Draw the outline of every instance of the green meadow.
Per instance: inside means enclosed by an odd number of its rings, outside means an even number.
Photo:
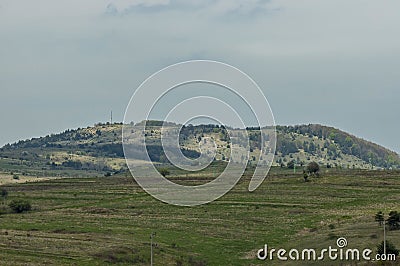
[[[383,263],[330,261],[305,262],[291,261],[284,262],[276,260],[263,261],[256,259],[256,252],[266,244],[272,248],[299,249],[310,248],[321,249],[336,245],[337,238],[346,237],[349,248],[369,248],[376,252],[376,247],[383,239],[383,230],[374,219],[375,212],[382,211],[387,215],[392,210],[400,211],[400,171],[378,170],[321,169],[321,177],[311,177],[308,182],[304,182],[303,173],[277,167],[272,169],[264,182],[256,191],[249,193],[247,189],[252,172],[248,170],[233,190],[218,200],[205,205],[193,207],[181,207],[166,204],[155,199],[142,190],[127,172],[107,177],[87,177],[54,179],[37,182],[4,185],[0,187],[8,191],[8,198],[0,204],[0,265],[150,265],[150,234],[154,232],[154,265],[370,265],[383,265]],[[169,178],[179,183],[195,184],[199,179],[203,181],[211,180],[217,170],[211,168],[196,176],[172,170]],[[32,210],[22,213],[12,213],[6,205],[14,199],[26,199],[32,204]],[[387,237],[396,247],[400,248],[400,230],[387,232]],[[385,265],[400,265],[392,262]]]

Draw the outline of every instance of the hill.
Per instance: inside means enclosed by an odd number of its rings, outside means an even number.
[[[0,171],[39,176],[45,175],[55,176],[78,175],[94,175],[120,172],[126,170],[126,166],[121,141],[122,123],[108,124],[100,124],[88,128],[69,129],[61,133],[48,135],[44,137],[22,140],[16,143],[6,145],[0,149]],[[315,161],[327,167],[367,169],[368,168],[400,168],[400,159],[398,154],[374,143],[364,140],[335,128],[314,124],[308,125],[286,126],[277,126],[277,146],[274,165],[284,167],[292,160],[296,166],[301,167],[311,161]],[[194,158],[199,156],[199,141],[206,136],[211,137],[217,145],[217,160],[225,161],[229,160],[230,151],[229,138],[226,129],[217,125],[202,125],[194,126],[190,125],[182,128],[180,139],[183,153],[187,156]],[[147,121],[146,138],[150,144],[147,148],[152,160],[161,163],[167,162],[160,143],[160,127],[163,122],[155,121]],[[250,164],[256,161],[259,154],[260,140],[260,130],[248,128],[248,132],[250,140]]]

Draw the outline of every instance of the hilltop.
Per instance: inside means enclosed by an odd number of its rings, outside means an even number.
[[[23,140],[13,144],[8,144],[0,149],[0,171],[13,173],[56,176],[65,175],[80,175],[84,170],[86,175],[94,175],[124,171],[126,167],[121,141],[122,123],[106,124],[100,123],[86,128],[70,129],[58,134],[53,134],[38,138]],[[367,141],[335,128],[316,124],[308,125],[286,126],[277,126],[277,147],[273,165],[286,167],[292,160],[297,167],[302,167],[311,161],[315,161],[327,167],[367,169],[388,168],[400,168],[400,159],[398,154],[372,142]],[[211,137],[217,145],[217,161],[229,161],[230,147],[226,129],[217,125],[202,125],[194,126],[184,126],[181,132],[181,148],[185,155],[194,158],[199,156],[199,142],[203,136]],[[147,121],[146,138],[151,140],[151,144],[147,147],[152,160],[161,163],[167,162],[160,143],[160,127],[163,122],[155,121]],[[259,153],[260,139],[260,134],[258,130],[249,128],[248,132],[250,139],[250,164],[255,162]]]

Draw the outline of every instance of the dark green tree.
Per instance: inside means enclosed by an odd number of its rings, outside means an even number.
[[[399,230],[400,228],[400,214],[396,211],[391,211],[389,214],[389,218],[387,219],[387,223],[389,227],[389,230]]]

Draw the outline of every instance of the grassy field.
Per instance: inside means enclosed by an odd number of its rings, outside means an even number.
[[[0,208],[0,265],[102,265],[112,263],[122,265],[150,265],[150,234],[155,231],[154,265],[348,265],[352,263],[326,261],[322,262],[300,262],[260,261],[256,259],[256,251],[266,245],[277,248],[312,248],[319,249],[335,246],[337,237],[346,237],[349,248],[369,248],[374,251],[383,238],[382,228],[374,221],[374,214],[380,210],[387,214],[392,210],[400,211],[400,171],[379,171],[323,169],[321,178],[310,178],[310,182],[304,182],[302,172],[294,174],[292,170],[273,168],[261,187],[251,193],[246,190],[251,175],[249,171],[235,188],[217,201],[197,207],[177,207],[157,201],[136,185],[127,173],[108,177],[71,178],[48,180],[31,183],[2,185],[9,193],[7,200]],[[34,208],[29,212],[20,214],[11,213],[5,205],[14,199],[28,199]],[[400,248],[400,231],[387,231],[387,238]],[[171,179],[190,182],[191,177],[171,170]],[[202,179],[210,179],[214,173],[205,171]],[[400,265],[394,263],[386,265]]]

